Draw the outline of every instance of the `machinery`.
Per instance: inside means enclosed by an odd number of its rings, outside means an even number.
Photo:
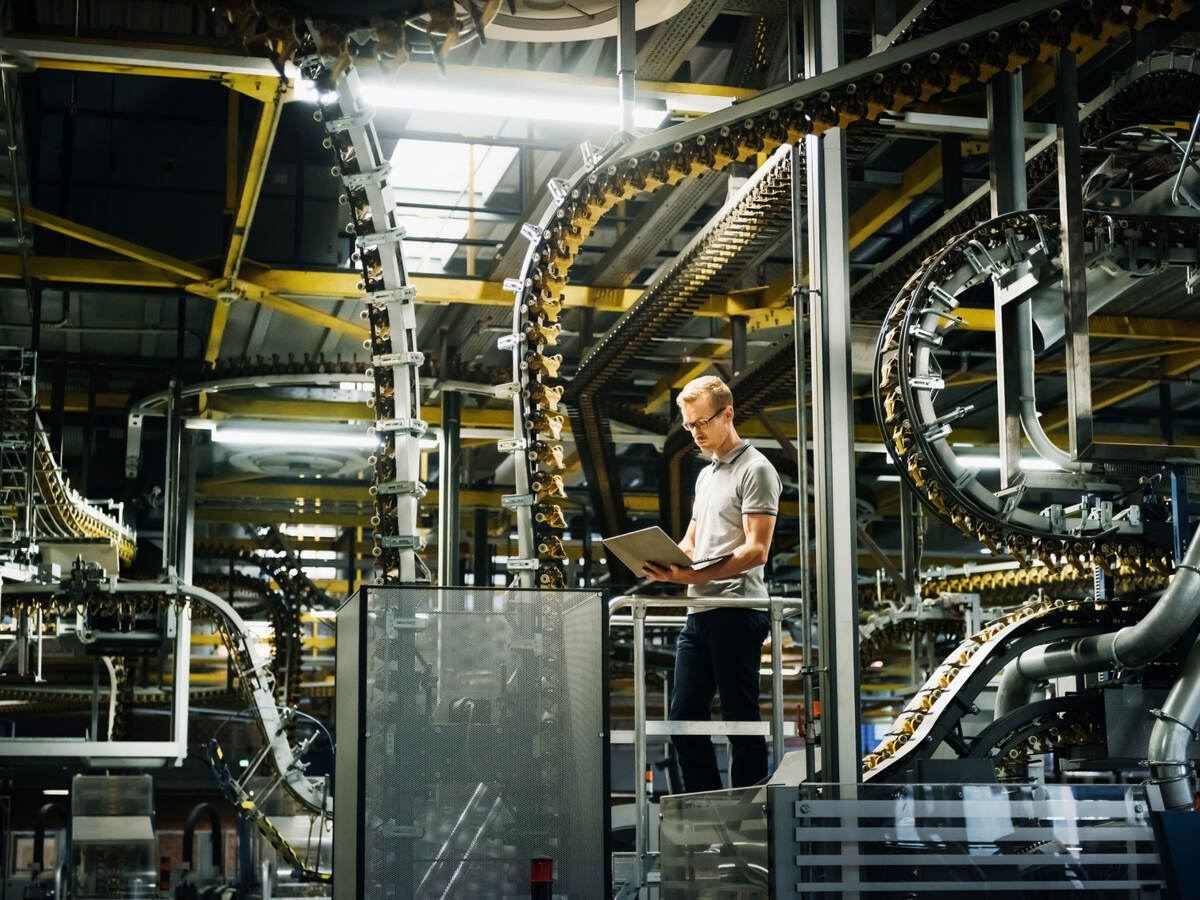
[[[663,803],[663,890],[770,891],[779,896],[868,890],[903,895],[918,876],[930,891],[1057,889],[1072,884],[1127,894],[1176,885],[1183,869],[1171,838],[1197,794],[1192,772],[1200,710],[1200,527],[1193,495],[1200,459],[1193,447],[1101,434],[1094,411],[1121,383],[1094,388],[1090,337],[1122,335],[1123,321],[1153,289],[1190,298],[1200,285],[1200,59],[1189,53],[1146,54],[1089,103],[1080,105],[1076,57],[1187,14],[1188,2],[987,3],[971,19],[917,10],[886,47],[847,65],[811,46],[808,75],[692,121],[582,149],[576,170],[550,180],[544,213],[520,229],[526,244],[518,274],[503,281],[513,296],[511,328],[496,344],[511,360],[511,377],[486,395],[512,405],[512,432],[496,448],[512,460],[515,486],[501,501],[517,522],[507,589],[432,587],[417,512],[424,494],[417,310],[387,159],[354,61],[362,44],[388,72],[416,53],[444,68],[446,53],[524,9],[468,1],[384,9],[367,25],[330,4],[225,3],[225,14],[246,47],[266,45],[286,91],[289,66],[314,86],[313,130],[328,153],[358,273],[367,363],[286,373],[220,373],[138,398],[129,406],[125,472],[137,475],[144,418],[165,413],[169,438],[161,579],[121,579],[137,543],[118,506],[87,502],[63,480],[36,412],[36,355],[20,349],[2,353],[0,527],[5,579],[0,615],[11,622],[17,672],[40,680],[15,692],[42,695],[42,650],[48,638],[109,682],[104,730],[97,701],[87,735],[0,737],[0,758],[118,769],[180,764],[188,754],[192,618],[209,620],[229,663],[228,685],[258,733],[256,752],[236,762],[213,734],[202,751],[217,786],[302,884],[340,896],[515,896],[548,864],[571,896],[607,891],[605,795],[604,611],[596,593],[569,591],[566,420],[606,531],[626,515],[609,419],[649,422],[650,411],[617,407],[603,395],[654,335],[686,320],[726,284],[721,271],[760,257],[809,211],[810,269],[802,284],[797,236],[789,307],[794,335],[731,379],[739,416],[759,416],[782,395],[796,406],[801,443],[808,432],[806,322],[813,334],[817,578],[809,578],[807,450],[782,441],[800,466],[802,596],[818,605],[820,672],[812,665],[808,610],[792,628],[805,648],[806,753],[765,786]],[[310,581],[276,527],[251,531],[254,550],[224,554],[263,569],[263,582],[230,570],[217,591],[191,583],[181,405],[265,383],[320,387],[332,378],[372,388],[371,537],[375,581],[337,611],[337,779],[307,776],[303,756],[333,735],[300,709],[300,614],[336,605]],[[913,553],[891,585],[852,585],[860,536],[835,492],[852,474],[853,436],[831,410],[836,378],[850,374],[848,251],[822,242],[844,227],[847,204],[829,162],[851,128],[986,84],[992,181],[861,281],[855,296],[882,321],[871,355],[870,401],[905,504],[919,503],[981,549],[1018,565],[922,578]],[[753,161],[757,170],[581,359],[571,382],[560,376],[568,273],[601,218],[628,199]],[[151,776],[78,776],[72,784],[70,867],[53,890],[81,897],[150,896],[157,890]],[[857,663],[919,633],[949,654],[912,693],[880,744],[859,754]],[[1041,61],[1055,68],[1055,133],[1026,148],[1018,69]],[[999,467],[982,466],[962,432],[980,428],[971,394],[980,381],[996,382]],[[1066,450],[1051,439],[1052,416],[1038,406],[1038,378],[1060,346],[1068,389]],[[166,741],[128,741],[121,716],[136,688],[171,716]],[[688,435],[664,423],[662,494],[678,518]],[[239,590],[272,608],[274,658],[268,661],[234,603]],[[638,771],[636,865],[622,896],[647,888],[646,787]],[[171,658],[171,687],[134,685],[139,664]],[[1047,773],[1115,772],[1116,785],[1047,784]],[[954,370],[984,343],[995,372]],[[821,683],[820,760],[814,751],[813,679]],[[219,290],[237,296],[240,255]],[[266,807],[283,796],[298,815],[277,818]],[[979,702],[999,677],[991,722]],[[819,4],[809,4],[811,31],[821,34]],[[861,624],[845,611],[875,604]]]

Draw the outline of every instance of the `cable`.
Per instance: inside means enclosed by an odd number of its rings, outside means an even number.
[[[278,705],[266,707],[253,707],[233,712],[221,723],[213,734],[211,739],[215,741],[225,726],[235,719],[251,717],[259,718],[257,711],[264,708],[269,708],[299,716],[312,722],[324,733],[330,745],[332,753],[336,754],[336,745],[329,729],[321,720],[299,709]]]

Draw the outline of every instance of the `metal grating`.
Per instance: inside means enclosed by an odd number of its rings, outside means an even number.
[[[587,897],[604,883],[604,771],[601,600],[598,594],[368,586],[360,675],[364,679],[361,748],[363,896],[374,898],[485,898],[528,895],[530,859],[553,858],[555,893]]]
[[[855,896],[909,897],[918,885],[920,896],[996,893],[1083,891],[1114,898],[1156,895],[1162,888],[1159,860],[1143,788],[1138,785],[860,785],[778,786],[663,798],[662,863],[664,894],[679,898],[736,894],[737,890],[772,891],[772,896],[810,897]]]

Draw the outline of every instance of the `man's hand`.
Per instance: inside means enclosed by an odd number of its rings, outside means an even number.
[[[661,567],[648,562],[643,568],[642,574],[652,581],[678,584],[683,585],[695,585],[707,583],[708,579],[704,574],[689,567],[681,567],[677,565],[672,565],[668,567]]]

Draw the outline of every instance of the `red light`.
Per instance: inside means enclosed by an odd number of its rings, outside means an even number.
[[[531,884],[550,884],[553,880],[553,860],[548,858],[535,858],[531,860],[530,877]]]

